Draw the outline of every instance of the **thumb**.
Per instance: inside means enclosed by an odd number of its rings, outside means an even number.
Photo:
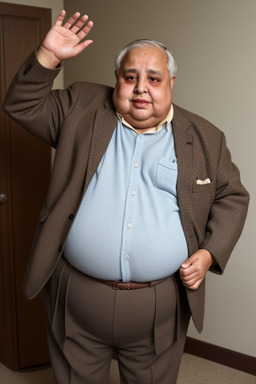
[[[187,259],[181,266],[181,268],[185,269],[189,267],[191,264],[191,263],[190,259]]]
[[[74,56],[77,56],[78,55],[90,45],[94,42],[91,40],[85,40],[74,47]]]
[[[185,269],[191,266],[196,258],[194,254],[190,256],[181,266],[181,267]]]

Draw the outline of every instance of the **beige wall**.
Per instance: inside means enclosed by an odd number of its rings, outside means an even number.
[[[90,0],[64,0],[64,5],[69,14],[77,10],[88,13],[95,23],[94,31],[90,34],[95,44],[78,58],[65,64],[65,83],[68,84],[76,80],[87,80],[114,85],[113,60],[116,52],[128,42],[137,38],[154,38],[166,44],[175,54],[178,64],[178,70],[174,93],[174,102],[209,119],[224,131],[235,162],[240,168],[243,182],[251,193],[251,207],[244,232],[222,277],[209,274],[208,281],[206,311],[204,332],[199,336],[191,324],[189,336],[236,351],[256,357],[256,303],[255,294],[256,288],[255,279],[256,263],[254,239],[255,221],[255,194],[256,190],[255,161],[255,146],[256,134],[255,130],[256,114],[255,102],[256,76],[256,46],[255,42],[256,30],[255,16],[256,12],[256,0],[157,0]]]

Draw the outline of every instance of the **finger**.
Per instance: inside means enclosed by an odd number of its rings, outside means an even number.
[[[198,281],[192,285],[187,286],[187,288],[191,290],[195,290],[198,289],[199,285],[200,287],[201,281]]]
[[[197,259],[195,256],[196,255],[194,255],[190,256],[182,265],[182,268],[186,269],[187,268],[193,265]]]
[[[191,262],[189,261],[185,261],[187,262],[183,263],[181,267],[184,269],[188,268],[191,264]]]
[[[188,278],[194,277],[198,275],[198,271],[193,269],[181,269],[180,271],[180,275],[185,279],[190,279]]]
[[[64,10],[62,10],[58,16],[55,22],[55,25],[62,25],[64,19],[66,14],[66,11]]]
[[[76,46],[74,48],[74,54],[77,55],[79,54],[86,48],[91,44],[94,42],[91,40],[87,40],[83,42],[82,42]]]
[[[182,280],[183,285],[188,288],[191,289],[197,289],[201,283],[202,281],[202,279],[201,279],[196,278],[192,279],[188,281],[184,281]]]
[[[184,286],[188,288],[192,287],[195,283],[196,282],[193,278],[193,280],[187,280],[189,281],[182,279],[181,279]]]
[[[65,22],[64,27],[68,29],[70,29],[75,22],[76,24],[76,22],[79,18],[80,17],[80,13],[78,12],[77,12],[74,14]]]
[[[88,20],[88,16],[87,15],[83,15],[80,19],[77,19],[77,20],[70,29],[72,32],[77,33],[84,25],[87,21]]]
[[[193,285],[196,281],[200,279],[200,277],[195,275],[187,277],[180,276],[181,280],[182,280],[183,284],[188,286]]]
[[[78,38],[81,40],[83,40],[90,32],[93,27],[93,25],[94,25],[92,21],[90,21],[78,32],[80,33],[77,33]]]
[[[189,276],[196,273],[197,271],[197,269],[195,265],[192,264],[186,267],[183,267],[183,265],[180,269],[180,274],[183,276]]]

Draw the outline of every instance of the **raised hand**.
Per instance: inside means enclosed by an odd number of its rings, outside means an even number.
[[[76,56],[79,54],[92,43],[92,40],[84,40],[91,30],[93,26],[93,22],[88,20],[88,16],[84,14],[81,18],[79,12],[77,12],[72,16],[63,24],[66,13],[64,9],[59,15],[54,24],[47,34],[43,42],[38,51],[38,59],[41,64],[49,68],[54,68],[62,61]]]

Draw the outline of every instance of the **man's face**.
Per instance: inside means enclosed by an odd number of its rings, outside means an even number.
[[[113,95],[113,101],[116,109],[125,119],[129,123],[135,128],[146,130],[157,126],[160,121],[166,117],[170,108],[172,101],[172,88],[175,80],[174,76],[170,81],[169,72],[167,66],[167,58],[165,52],[156,47],[150,45],[148,46],[134,49],[127,53],[122,60],[116,84]]]

